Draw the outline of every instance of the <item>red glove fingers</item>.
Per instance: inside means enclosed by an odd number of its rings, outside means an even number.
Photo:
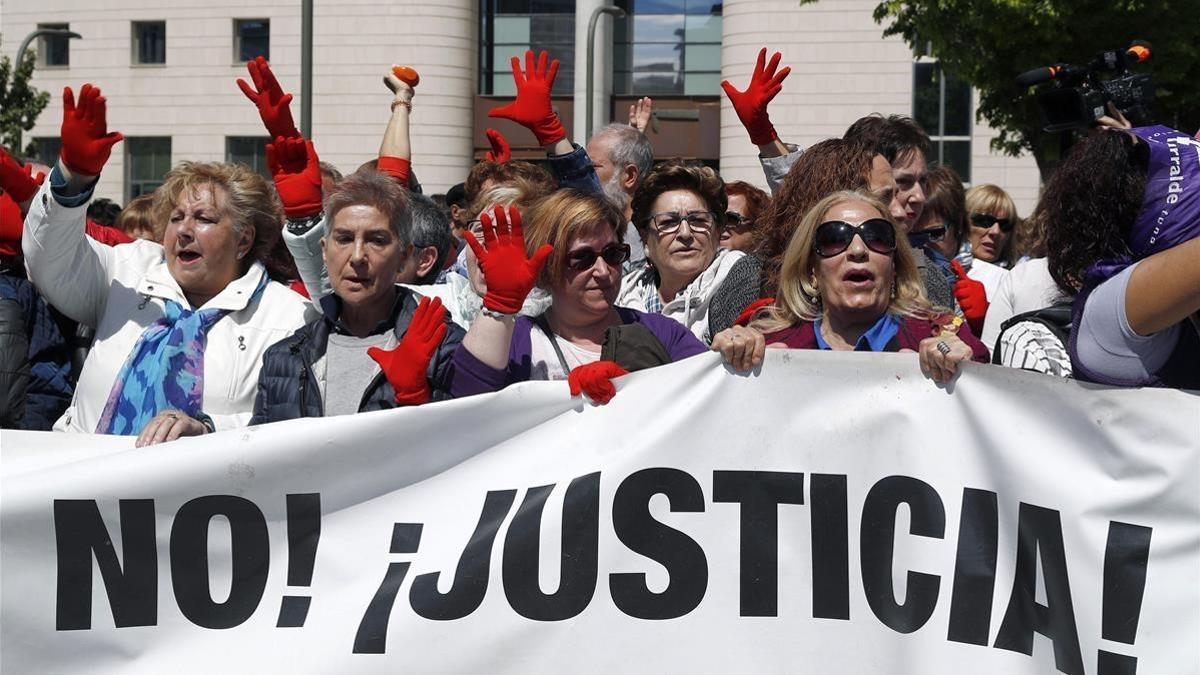
[[[486,161],[493,162],[498,164],[507,162],[511,160],[511,148],[506,138],[497,130],[489,128],[485,131],[492,149],[485,156]]]
[[[286,215],[290,218],[299,218],[308,217],[319,213],[322,207],[322,184],[319,160],[312,142],[299,137],[278,137],[274,143],[267,145],[267,160]]]
[[[629,372],[613,361],[603,360],[582,365],[572,370],[568,375],[568,382],[572,396],[577,396],[582,392],[590,399],[601,405],[607,404],[615,395],[616,391],[611,379],[628,374]]]
[[[23,203],[32,198],[45,178],[45,174],[39,172],[35,176],[32,165],[23,167],[0,148],[0,189],[7,193],[16,203]]]
[[[106,118],[106,99],[101,96],[101,91],[90,84],[84,84],[80,91],[78,104],[70,87],[64,87],[63,98],[64,112],[60,135],[61,139],[60,157],[67,168],[74,173],[87,176],[98,176],[111,154],[112,146],[124,138],[119,132],[108,132]]]
[[[472,249],[484,274],[487,291],[483,300],[484,307],[496,312],[512,315],[519,313],[526,297],[535,285],[538,276],[552,250],[551,244],[542,245],[531,257],[527,255],[519,211],[513,207],[508,207],[506,216],[505,208],[497,205],[494,210],[494,218],[486,213],[479,214],[485,243],[480,244],[474,236],[467,236],[463,239]]]
[[[283,137],[301,137],[296,127],[290,111],[289,105],[293,98],[291,94],[284,93],[281,86],[271,70],[268,63],[262,56],[247,62],[247,68],[253,82],[253,87],[242,79],[237,80],[238,86],[250,101],[256,105],[264,125],[272,138]]]
[[[758,311],[763,308],[773,305],[775,300],[774,298],[764,298],[753,302],[740,312],[732,325],[746,327],[753,319]]]
[[[954,295],[963,311],[963,315],[975,334],[981,334],[984,321],[989,305],[986,295],[986,289],[983,283],[969,278],[965,270],[958,260],[951,260],[951,266],[957,278],[954,288]]]
[[[766,145],[777,139],[778,136],[768,116],[767,107],[770,102],[781,90],[782,81],[790,74],[790,66],[776,72],[782,54],[776,51],[767,65],[766,61],[766,47],[760,50],[750,83],[744,92],[738,90],[727,80],[722,82],[722,87],[729,98],[737,115],[749,134],[751,141],[757,145]]]
[[[566,132],[551,105],[551,92],[560,62],[556,59],[547,64],[548,54],[542,50],[535,66],[533,51],[526,51],[526,72],[521,71],[519,58],[513,57],[511,63],[517,91],[516,100],[509,105],[492,109],[488,116],[509,119],[529,129],[537,138],[539,144],[543,146],[552,145],[566,137]]]
[[[448,330],[445,321],[446,311],[439,297],[431,300],[426,297],[421,299],[400,344],[394,350],[384,350],[374,346],[368,350],[368,355],[378,363],[395,392],[395,403],[402,405],[418,405],[428,402],[431,392],[426,375],[430,363]]]

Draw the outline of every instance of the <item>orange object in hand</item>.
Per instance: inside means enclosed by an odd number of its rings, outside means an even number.
[[[415,87],[419,84],[420,78],[416,70],[408,66],[393,66],[392,71],[396,77],[410,86]]]

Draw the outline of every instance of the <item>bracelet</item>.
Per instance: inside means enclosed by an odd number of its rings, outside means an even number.
[[[398,99],[392,101],[390,109],[394,112],[397,105],[401,105],[407,108],[411,115],[412,110],[412,106],[411,102],[405,101]]]
[[[484,306],[480,310],[483,315],[502,320],[505,319],[514,319],[517,315],[517,313],[507,313],[494,310]]]

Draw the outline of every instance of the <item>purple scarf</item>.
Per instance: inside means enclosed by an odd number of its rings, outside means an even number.
[[[1093,285],[1110,278],[1137,261],[1200,236],[1200,142],[1187,134],[1160,125],[1131,129],[1132,133],[1148,146],[1150,153],[1145,190],[1142,205],[1127,241],[1131,255],[1097,261],[1087,272],[1087,280]]]

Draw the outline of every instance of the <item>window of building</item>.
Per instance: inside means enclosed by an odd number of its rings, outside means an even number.
[[[914,64],[914,83],[913,116],[929,134],[933,148],[932,162],[938,165],[948,165],[956,171],[965,183],[971,183],[972,90],[968,84],[943,71],[937,61],[924,61]]]
[[[270,19],[234,19],[234,59],[239,62],[244,62],[252,60],[259,56],[269,60],[270,34]]]
[[[61,139],[56,136],[52,137],[36,137],[32,139],[32,158],[42,164],[53,167],[59,158],[61,147]]]
[[[614,95],[720,95],[721,73],[722,3],[711,0],[619,0],[616,4],[627,12],[626,18],[616,20],[614,24]]]
[[[165,21],[134,21],[132,25],[131,33],[132,39],[133,63],[141,65],[160,65],[166,63],[166,26]]]
[[[569,95],[573,92],[575,69],[575,2],[571,0],[480,0],[480,79],[479,90],[482,95],[509,96],[516,95],[511,66],[511,56],[520,57],[524,69],[524,55],[528,49],[536,54],[543,50],[560,62],[552,93],[556,95]]]
[[[265,177],[271,178],[266,159],[266,146],[270,141],[270,137],[242,136],[231,136],[226,138],[226,161],[230,163],[239,163],[248,166]]]
[[[69,67],[69,49],[70,39],[65,35],[42,35],[38,37],[39,43],[38,53],[39,65],[43,67]],[[49,23],[45,24],[38,24],[38,29],[53,29],[65,31],[69,29],[69,24],[63,23]]]
[[[144,194],[149,194],[162,184],[164,177],[171,167],[171,137],[126,137],[123,143],[125,150],[125,202]]]

